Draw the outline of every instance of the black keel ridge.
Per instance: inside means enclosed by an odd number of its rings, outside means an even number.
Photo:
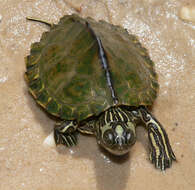
[[[99,57],[102,64],[103,69],[104,69],[107,81],[108,86],[110,90],[111,94],[114,104],[118,104],[118,102],[119,102],[115,91],[113,86],[111,74],[109,68],[108,60],[106,54],[106,53],[103,47],[101,40],[94,32],[90,26],[88,22],[86,22],[86,24],[89,29],[93,35],[94,37],[97,41],[99,49]]]

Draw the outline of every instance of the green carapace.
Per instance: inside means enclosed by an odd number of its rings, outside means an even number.
[[[26,59],[26,71],[25,76],[31,93],[37,103],[45,109],[48,113],[61,119],[61,123],[56,124],[54,128],[54,136],[56,144],[62,144],[66,146],[71,146],[76,144],[77,138],[76,132],[93,135],[97,138],[97,143],[111,153],[117,155],[122,155],[127,153],[136,141],[136,126],[142,124],[148,130],[148,137],[151,145],[150,160],[154,163],[156,168],[163,170],[171,166],[172,161],[176,159],[169,142],[168,136],[162,126],[152,114],[147,110],[147,106],[152,105],[157,95],[158,87],[157,76],[154,69],[154,65],[148,54],[147,50],[143,47],[135,36],[130,34],[124,29],[119,26],[112,25],[104,21],[97,22],[91,18],[84,19],[75,14],[64,16],[57,25],[53,24],[50,25],[50,31],[43,33],[40,42],[32,43],[30,54]]]

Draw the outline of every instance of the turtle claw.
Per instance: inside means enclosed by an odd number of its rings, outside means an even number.
[[[60,143],[68,147],[75,146],[77,142],[76,137],[76,135],[75,134],[72,134],[68,135],[63,135],[62,138],[62,143]]]
[[[171,157],[167,158],[166,154],[165,153],[161,154],[157,157],[155,157],[155,150],[153,150],[152,152],[151,150],[150,156],[150,160],[155,166],[155,168],[160,169],[163,171],[167,169],[168,168],[170,168],[172,164],[172,160],[176,160]]]
[[[165,149],[165,143],[163,146],[162,142],[158,141],[157,140],[155,144],[153,140],[152,147],[152,149],[150,155],[150,159],[153,164],[154,164],[157,169],[161,169],[162,171],[166,170],[166,169],[171,167],[173,159],[175,162],[176,160],[176,158],[173,152],[169,143],[168,141],[167,144],[168,145]],[[157,139],[159,138],[155,138],[153,139]]]
[[[152,150],[150,154],[150,158],[151,162],[155,165],[155,168],[160,169],[163,171],[167,169],[168,168],[170,168],[172,164],[172,160],[174,160],[176,159],[170,156],[168,158],[166,154],[164,153],[166,152],[161,153],[159,156],[155,156],[155,150]]]
[[[173,160],[176,161],[176,158],[174,154],[169,141],[168,136],[165,130],[162,126],[156,119],[146,108],[142,106],[139,110],[140,112],[141,118],[145,123],[148,130],[148,135],[151,146],[151,150],[150,157],[151,162],[155,165],[155,167],[160,169],[163,171],[167,169],[165,168],[170,168]]]
[[[68,147],[75,146],[77,143],[76,133],[75,132],[71,134],[66,134],[62,133],[55,129],[54,132],[54,137],[56,144],[56,145],[61,144],[62,144]]]
[[[76,135],[77,123],[75,120],[65,120],[60,123],[56,124],[56,126],[54,130],[54,137],[56,144],[56,145],[61,144],[66,145],[64,146],[70,147],[76,145],[77,141]]]

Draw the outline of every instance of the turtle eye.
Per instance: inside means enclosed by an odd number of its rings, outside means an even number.
[[[126,135],[127,143],[130,142],[131,137],[131,133],[129,132],[128,131]]]
[[[126,143],[129,144],[129,145],[134,143],[135,141],[135,137],[132,131],[128,130],[126,133]]]
[[[110,130],[108,130],[104,132],[103,137],[104,142],[108,145],[113,145],[114,143],[114,136],[112,131]]]

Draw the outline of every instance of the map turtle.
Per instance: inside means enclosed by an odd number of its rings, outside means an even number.
[[[63,16],[57,24],[51,24],[41,21],[49,25],[50,30],[42,35],[41,40],[32,44],[30,54],[26,58],[26,71],[25,76],[29,89],[36,102],[50,114],[62,120],[54,126],[54,138],[57,145],[62,144],[69,147],[76,144],[77,140],[77,132],[94,135],[97,139],[97,143],[114,155],[123,155],[129,152],[130,148],[136,141],[136,126],[142,124],[147,129],[149,141],[151,145],[150,159],[156,168],[163,170],[170,167],[172,163],[176,158],[173,152],[166,132],[158,120],[149,112],[147,107],[152,105],[156,98],[159,87],[153,61],[150,58],[148,52],[141,44],[136,36],[130,34],[122,27],[110,24],[104,21],[96,21],[91,18],[82,18],[76,14]]]

